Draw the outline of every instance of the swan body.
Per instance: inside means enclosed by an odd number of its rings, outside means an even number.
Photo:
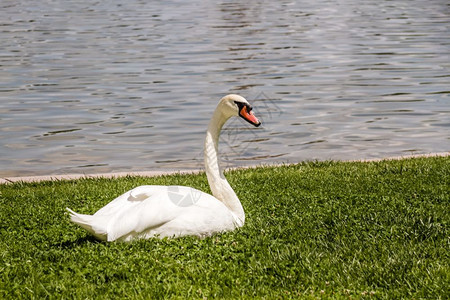
[[[161,238],[168,237],[192,236],[205,237],[218,232],[229,231],[244,225],[245,215],[243,208],[238,198],[224,176],[219,164],[218,153],[218,142],[221,129],[227,120],[233,116],[239,116],[255,126],[259,126],[260,122],[253,114],[250,105],[245,98],[234,94],[225,96],[221,99],[210,121],[206,135],[204,152],[206,173],[213,196],[190,187],[180,186],[166,186],[150,185],[140,186],[124,193],[112,201],[92,215],[79,214],[67,208],[70,214],[71,221],[85,229],[98,239],[104,241],[130,241],[136,239],[157,237]]]

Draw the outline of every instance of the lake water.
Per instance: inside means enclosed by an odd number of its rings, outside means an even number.
[[[194,169],[201,167],[204,135],[208,121],[219,99],[229,93],[239,93],[251,101],[264,124],[256,129],[236,119],[228,123],[222,135],[221,150],[225,166],[233,166],[332,159],[359,159],[450,151],[450,4],[443,0],[359,1],[355,0],[283,1],[87,1],[47,1],[1,0],[0,8],[0,176],[8,176],[125,171]]]

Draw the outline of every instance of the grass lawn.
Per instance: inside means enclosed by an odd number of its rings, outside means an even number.
[[[111,243],[97,242],[85,231],[70,223],[64,209],[69,207],[81,213],[92,213],[125,191],[142,184],[186,185],[210,192],[205,175],[174,175],[151,178],[131,177],[116,179],[88,179],[34,183],[19,183],[0,185],[0,299],[85,298],[151,299],[158,298],[321,298],[450,299],[450,207],[449,190],[450,157],[439,157],[363,163],[353,162],[312,162],[295,165],[230,171],[226,175],[242,202],[246,213],[246,225],[241,229],[201,240],[194,238],[140,240],[132,243]]]

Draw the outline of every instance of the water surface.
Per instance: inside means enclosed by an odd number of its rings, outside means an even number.
[[[446,0],[352,1],[168,1],[161,2],[133,1],[47,1],[3,0],[0,5],[0,176],[6,176],[123,171],[198,169],[202,164],[203,137],[210,116],[220,98],[227,93],[240,93],[252,102],[265,125],[255,129],[236,119],[228,124],[222,136],[221,150],[225,166],[233,166],[322,159],[357,159],[449,151],[450,35],[450,7]]]

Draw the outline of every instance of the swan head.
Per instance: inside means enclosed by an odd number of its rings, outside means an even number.
[[[222,98],[220,102],[221,109],[223,113],[226,113],[227,117],[238,116],[244,119],[244,120],[257,127],[261,125],[261,123],[256,116],[252,113],[252,107],[247,100],[243,97],[239,95],[234,94],[230,94]]]

